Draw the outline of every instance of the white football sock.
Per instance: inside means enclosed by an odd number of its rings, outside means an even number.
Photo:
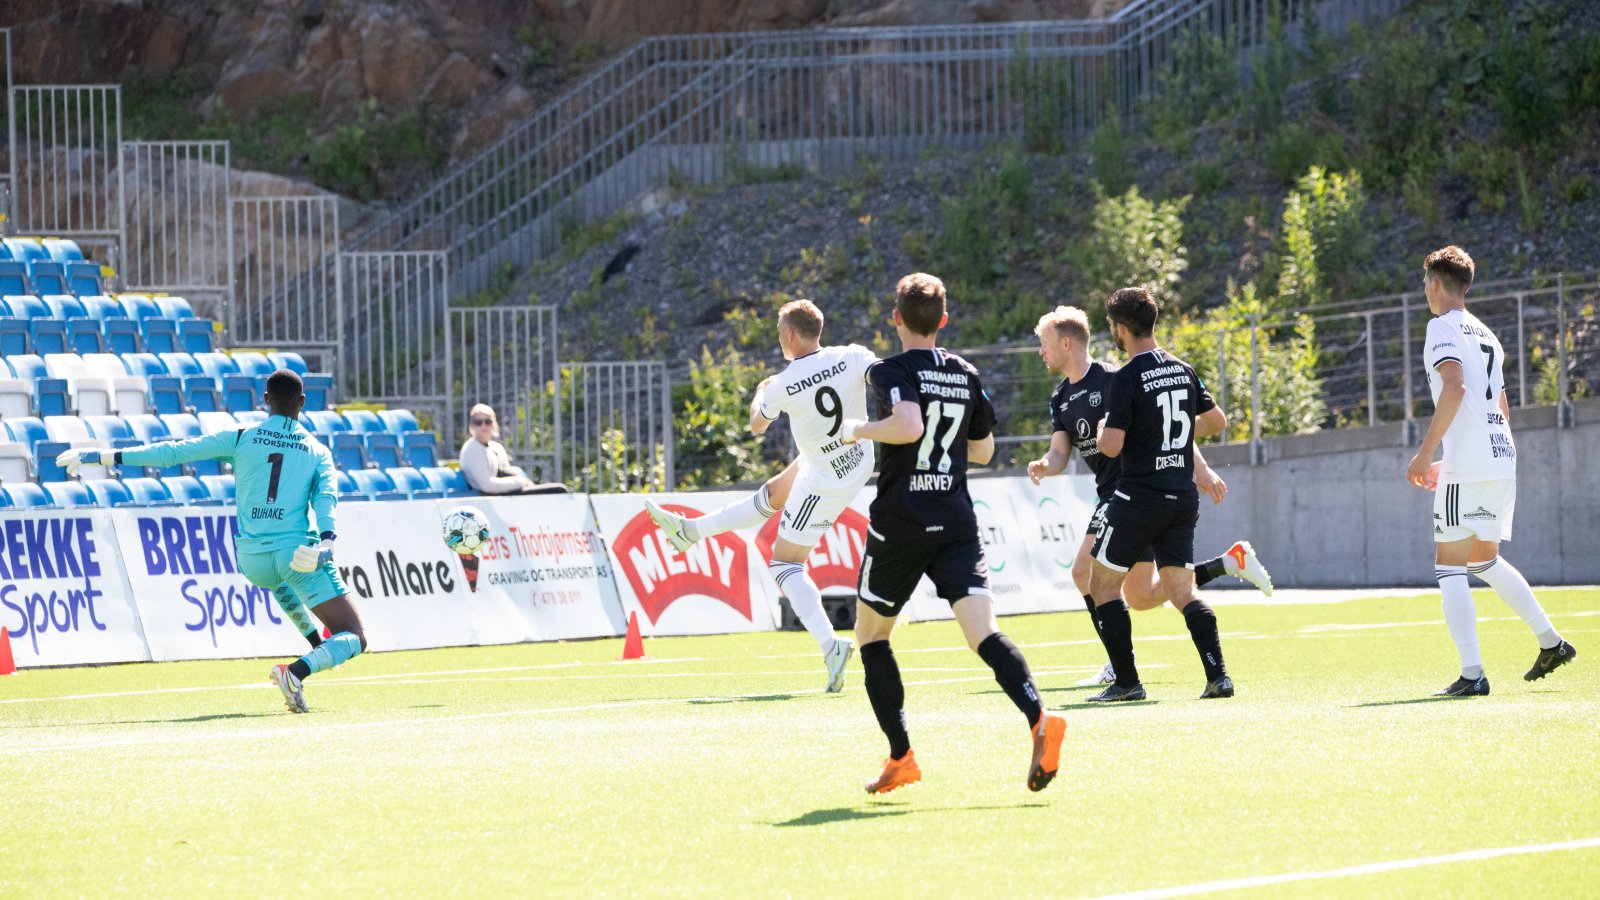
[[[1481,678],[1483,671],[1476,629],[1476,613],[1468,581],[1466,567],[1437,565],[1436,576],[1441,590],[1443,611],[1448,630],[1458,649],[1462,665],[1462,676],[1471,679]]]
[[[1550,649],[1559,645],[1561,638],[1538,602],[1524,576],[1504,558],[1497,557],[1485,563],[1469,563],[1468,571],[1489,585],[1506,604],[1517,613],[1536,635],[1541,649]]]
[[[767,489],[764,485],[756,491],[705,516],[685,520],[685,534],[692,541],[697,541],[709,536],[743,528],[758,527],[778,511],[770,505]]]
[[[832,649],[836,639],[834,628],[822,604],[820,592],[802,564],[774,560],[768,566],[782,592],[787,598],[796,615],[825,654]]]

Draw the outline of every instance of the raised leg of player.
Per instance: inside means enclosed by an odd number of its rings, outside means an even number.
[[[738,529],[758,527],[784,507],[798,470],[798,461],[792,463],[782,472],[770,479],[754,492],[703,517],[683,520],[683,535],[692,543],[710,536]]]
[[[1091,626],[1104,647],[1105,643],[1094,598],[1091,589],[1092,556],[1091,549],[1094,539],[1094,534],[1086,534],[1073,563],[1071,574],[1075,585],[1083,597]],[[1107,651],[1107,660],[1100,671],[1075,683],[1076,687],[1090,687],[1113,683],[1115,679],[1114,668]]]
[[[1195,579],[1191,570],[1183,566],[1164,566],[1159,571],[1162,590],[1182,613],[1205,672],[1207,684],[1200,698],[1232,697],[1235,688],[1227,673],[1220,646],[1220,637],[1214,611],[1205,603],[1194,596]]]
[[[985,595],[971,595],[952,604],[952,611],[969,645],[993,671],[996,681],[1028,721],[1033,745],[1028,781],[1029,790],[1041,791],[1053,780],[1059,768],[1059,751],[1065,732],[1065,719],[1044,711],[1028,663],[1018,647],[999,629],[993,610],[992,598]]]
[[[1536,636],[1540,650],[1533,666],[1524,676],[1529,682],[1541,678],[1575,658],[1576,649],[1561,637],[1542,608],[1524,576],[1508,561],[1498,555],[1498,544],[1494,542],[1475,541],[1470,557],[1484,562],[1469,562],[1468,572],[1484,581],[1528,626]]]
[[[1107,649],[1116,677],[1116,681],[1100,694],[1087,699],[1097,701],[1110,701],[1143,699],[1144,694],[1135,663],[1131,634],[1131,619],[1128,606],[1121,596],[1126,573],[1109,567],[1095,559],[1091,575],[1091,590],[1096,602],[1096,610],[1103,643]]]
[[[318,623],[295,594],[292,588],[286,584],[279,586],[272,591],[273,597],[280,608],[306,639],[312,648],[318,647],[323,641]]]
[[[341,665],[366,649],[366,640],[359,614],[347,595],[341,595],[317,605],[314,609],[318,617],[327,625],[332,635],[319,646],[287,667],[289,672],[301,681],[316,673]]]
[[[910,746],[904,711],[904,687],[890,641],[896,619],[882,615],[864,603],[858,603],[855,633],[860,652],[865,688],[879,725],[889,742],[889,755],[878,778],[866,785],[868,793],[885,793],[920,780],[921,774]]]

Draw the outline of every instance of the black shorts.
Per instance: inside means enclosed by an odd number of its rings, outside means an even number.
[[[1092,514],[1086,529],[1086,536],[1097,537],[1102,531],[1104,527],[1107,505],[1107,500],[1099,500]],[[1155,562],[1156,558],[1153,548],[1147,548],[1140,557],[1138,562]]]
[[[1194,536],[1198,518],[1198,501],[1192,506],[1169,507],[1133,501],[1119,492],[1105,506],[1103,525],[1090,549],[1094,558],[1108,567],[1125,572],[1138,562],[1154,559],[1158,567],[1181,566],[1193,569]]]
[[[862,602],[884,617],[895,617],[911,598],[923,575],[927,575],[934,585],[938,596],[952,603],[971,595],[990,596],[986,559],[979,538],[949,542],[897,542],[890,544],[869,533],[858,583],[858,593]]]

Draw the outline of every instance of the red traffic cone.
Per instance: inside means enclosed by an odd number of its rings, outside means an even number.
[[[645,657],[642,641],[642,637],[637,619],[637,612],[630,613],[623,654],[619,659],[626,660],[640,659]]]
[[[9,633],[6,627],[0,626],[0,675],[8,675],[17,671],[13,655]]]

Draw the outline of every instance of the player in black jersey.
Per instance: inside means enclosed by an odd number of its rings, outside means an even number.
[[[1036,484],[1063,471],[1074,448],[1095,477],[1099,502],[1091,516],[1071,574],[1096,625],[1096,634],[1101,634],[1090,589],[1091,545],[1101,529],[1106,502],[1110,499],[1121,469],[1120,460],[1107,457],[1098,449],[1097,436],[1106,411],[1104,399],[1114,370],[1090,358],[1088,318],[1082,310],[1062,305],[1042,316],[1035,330],[1040,342],[1040,354],[1050,372],[1063,377],[1051,400],[1052,438],[1048,453],[1028,465],[1029,477]],[[1237,541],[1222,555],[1195,566],[1197,588],[1227,574],[1250,581],[1270,597],[1274,589],[1270,577],[1248,541]],[[1156,573],[1154,553],[1147,550],[1124,583],[1124,600],[1132,610],[1151,610],[1167,602]],[[1226,497],[1227,485],[1195,449],[1195,482],[1198,489],[1218,504]],[[1113,683],[1116,676],[1109,661],[1100,672],[1078,683],[1079,687]]]
[[[891,748],[880,776],[866,786],[869,793],[884,793],[920,780],[921,773],[910,746],[904,715],[904,688],[889,640],[898,614],[926,574],[942,599],[947,600],[971,648],[994,670],[996,681],[1028,719],[1033,743],[1028,789],[1040,791],[1056,776],[1065,720],[1044,711],[1027,662],[1016,645],[1000,632],[994,615],[986,562],[966,481],[968,459],[981,464],[993,457],[995,413],[975,369],[965,361],[936,347],[937,333],[947,323],[945,285],[932,275],[918,273],[904,277],[897,286],[893,320],[905,352],[879,362],[868,371],[869,384],[889,415],[874,421],[846,420],[842,428],[843,440],[871,439],[880,447],[880,473],[869,519],[869,535],[859,576],[856,633],[867,694]]]
[[[1222,433],[1226,426],[1226,417],[1190,366],[1159,347],[1152,334],[1159,307],[1143,288],[1123,288],[1107,300],[1107,315],[1114,340],[1131,358],[1111,379],[1106,398],[1107,411],[1097,446],[1105,456],[1120,459],[1121,471],[1105,510],[1103,527],[1094,542],[1091,587],[1104,640],[1117,680],[1090,700],[1107,701],[1142,699],[1145,694],[1135,666],[1128,609],[1120,594],[1127,573],[1149,550],[1153,550],[1164,594],[1182,612],[1206,672],[1207,682],[1201,698],[1233,696],[1234,687],[1224,665],[1214,612],[1194,595],[1193,546],[1199,503],[1194,477],[1194,439]]]

